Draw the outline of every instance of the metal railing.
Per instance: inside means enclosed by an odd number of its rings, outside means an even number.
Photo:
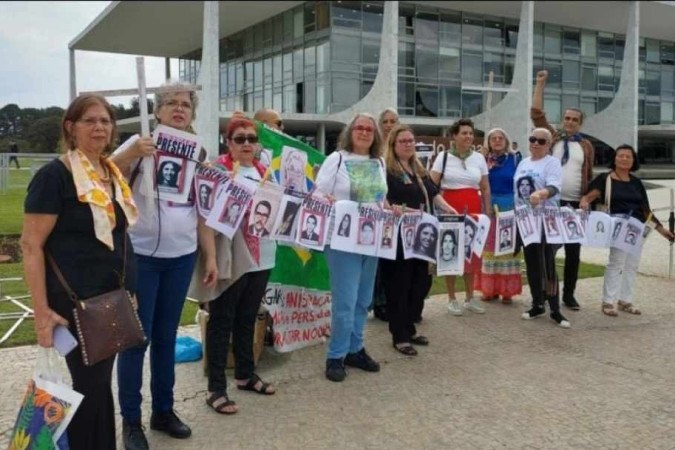
[[[19,158],[25,162],[29,161],[30,163],[28,167],[31,172],[31,178],[38,169],[48,162],[60,156],[58,153],[0,153],[0,195],[6,194],[10,188],[25,187],[22,185],[11,185],[10,180],[10,159],[14,157]]]

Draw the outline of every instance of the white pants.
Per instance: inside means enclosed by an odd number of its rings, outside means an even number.
[[[615,248],[610,248],[609,259],[604,275],[603,296],[603,302],[613,304],[618,300],[628,303],[632,303],[633,291],[636,275],[641,255],[642,246],[637,254],[631,254]]]

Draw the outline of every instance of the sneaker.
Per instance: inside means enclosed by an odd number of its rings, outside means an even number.
[[[344,364],[348,366],[359,368],[366,371],[371,372],[380,372],[380,365],[374,360],[366,353],[365,348],[362,348],[359,352],[347,354],[344,360]]]
[[[451,300],[448,305],[448,309],[450,313],[451,314],[455,316],[461,316],[463,315],[463,311],[459,304],[456,300]]]
[[[163,413],[153,413],[151,417],[150,429],[163,432],[176,439],[185,439],[191,437],[191,431],[190,427],[181,421],[177,416],[173,410]]]
[[[123,437],[123,443],[125,450],[149,450],[149,445],[144,432],[144,428],[140,421],[135,423],[130,423],[123,419],[123,429],[122,433]]]
[[[565,328],[570,328],[571,326],[570,322],[558,311],[550,313],[550,318],[556,322],[560,327]]]
[[[478,314],[482,314],[485,313],[485,309],[479,303],[475,298],[470,299],[464,303],[464,308],[468,309],[468,310]]]
[[[577,311],[580,310],[580,306],[574,297],[563,297],[563,302],[567,308]]]
[[[541,307],[533,306],[531,309],[521,315],[521,319],[527,320],[534,319],[541,316],[546,313],[545,307]]]
[[[346,372],[342,357],[335,359],[326,359],[326,368],[325,375],[330,381],[339,382],[343,381],[346,377]]]

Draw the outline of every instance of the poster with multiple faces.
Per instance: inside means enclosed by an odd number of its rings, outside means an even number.
[[[177,203],[183,203],[187,202],[193,183],[200,151],[202,146],[200,138],[196,135],[182,131],[160,124],[155,129],[152,135],[153,141],[157,149],[155,156],[154,178],[155,180],[154,187],[160,199]]]
[[[206,225],[222,233],[226,236],[231,239],[240,225],[248,209],[257,188],[258,183],[242,176],[237,176],[221,186],[216,195],[213,208],[206,221]]]
[[[348,252],[391,259],[395,259],[398,241],[398,221],[392,212],[375,207],[351,201],[338,201],[335,205],[335,224],[331,237],[331,248]]]

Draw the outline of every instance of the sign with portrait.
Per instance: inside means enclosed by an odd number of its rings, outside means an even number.
[[[438,228],[439,234],[437,254],[438,254],[437,265],[437,276],[454,275],[459,275],[463,274],[464,268],[464,263],[463,250],[465,246],[464,239],[465,233],[464,229],[465,225],[465,221],[464,216],[458,215],[442,215],[438,217]]]
[[[324,246],[325,238],[332,209],[332,203],[322,196],[308,195],[303,201],[300,208],[299,223],[295,242],[299,245],[308,248],[322,251]]]
[[[344,200],[335,203],[335,211],[336,223],[331,236],[331,248],[347,252],[392,259],[396,258],[398,222],[392,212],[375,207]]]
[[[287,193],[282,195],[279,210],[273,228],[273,238],[279,242],[295,242],[297,224],[297,218],[304,195],[300,194]]]
[[[248,234],[256,237],[267,239],[271,239],[272,228],[275,223],[280,207],[283,194],[282,188],[274,182],[266,182],[261,185],[259,185],[252,200],[251,213],[249,214],[248,227]]]
[[[608,214],[598,211],[591,211],[588,215],[588,219],[585,228],[585,245],[598,248],[609,248],[611,242],[612,220]]]
[[[473,242],[472,249],[473,253],[478,257],[481,257],[488,238],[491,224],[491,221],[489,216],[482,214],[478,214],[475,221],[477,224],[477,228]]]
[[[644,223],[633,217],[629,217],[624,219],[623,229],[613,246],[618,249],[633,255],[639,255],[641,250],[645,226]]]
[[[517,205],[514,212],[518,229],[522,242],[525,247],[533,243],[541,243],[541,208],[532,209],[527,205]]]
[[[516,224],[514,210],[501,212],[496,215],[495,240],[495,256],[513,254],[516,242]]]
[[[199,136],[159,124],[154,131],[152,137],[157,149],[155,157],[155,188],[160,199],[177,203],[186,203],[192,187],[197,165],[199,154],[201,150],[201,141]]]
[[[542,220],[547,244],[565,244],[565,237],[562,230],[562,223],[560,215],[560,211],[558,207],[546,206],[548,207],[543,207],[542,214]]]
[[[410,259],[415,257],[413,252],[415,233],[418,222],[422,220],[422,211],[410,211],[403,214],[400,218],[400,225],[399,232],[401,236],[403,245],[404,259]]]
[[[213,208],[206,222],[206,225],[222,233],[226,236],[231,239],[234,235],[248,209],[257,188],[258,183],[242,176],[237,176],[221,186],[216,195]]]
[[[219,187],[225,183],[230,178],[228,173],[215,167],[208,167],[204,165],[199,165],[196,170],[195,181],[195,189],[197,200],[198,211],[201,216],[207,219],[214,205],[215,197]]]
[[[421,259],[430,262],[435,263],[437,259],[438,223],[438,219],[434,216],[423,212],[420,219],[417,223],[415,229],[412,250],[411,254],[413,258]]]
[[[585,240],[585,227],[582,225],[581,220],[576,210],[569,207],[560,207],[560,217],[562,224],[562,228],[566,245],[567,244],[582,244]]]
[[[280,184],[284,189],[303,193],[307,192],[307,187],[305,169],[307,165],[307,161],[308,157],[307,153],[289,146],[283,146],[280,165]]]

